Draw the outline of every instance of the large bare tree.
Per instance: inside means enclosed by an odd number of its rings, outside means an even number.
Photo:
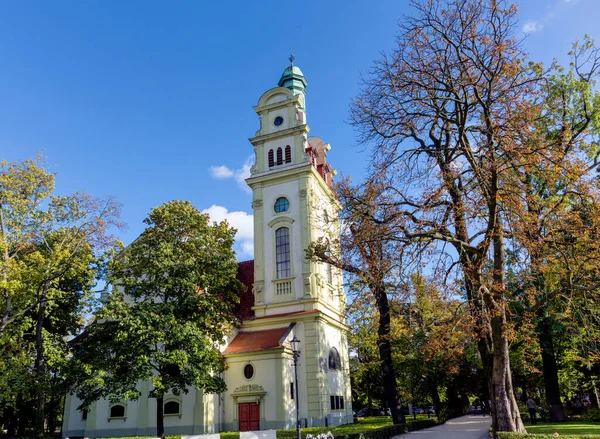
[[[377,62],[352,107],[352,122],[359,131],[363,142],[373,144],[374,178],[380,180],[382,201],[395,212],[385,220],[394,224],[395,239],[403,244],[403,255],[444,255],[449,270],[460,274],[474,320],[479,349],[492,397],[494,430],[525,432],[514,395],[510,368],[509,349],[513,329],[508,315],[507,267],[506,245],[518,242],[528,264],[539,261],[540,242],[546,242],[534,225],[561,222],[554,205],[567,215],[574,198],[581,197],[594,204],[597,200],[597,192],[590,181],[589,172],[597,163],[595,149],[587,142],[597,116],[595,95],[590,88],[597,71],[597,53],[589,43],[574,49],[576,80],[567,88],[568,77],[553,76],[539,64],[529,62],[514,35],[517,9],[505,0],[422,0],[411,3],[415,14],[403,19],[395,49]],[[529,313],[536,311],[555,295],[575,290],[588,291],[598,289],[591,279],[587,285],[574,285],[571,274],[563,272],[564,281],[556,292],[528,295]],[[531,183],[536,181],[554,185],[551,196],[541,203],[542,196]],[[589,70],[584,74],[579,68],[587,63]],[[532,209],[538,214],[532,222]]]
[[[387,192],[393,193],[398,212],[401,239],[422,248],[438,241],[453,248],[449,253],[464,276],[464,289],[476,321],[480,354],[489,379],[494,411],[494,428],[501,431],[525,432],[513,392],[509,355],[509,329],[507,325],[505,226],[502,211],[506,182],[503,178],[515,157],[524,157],[520,140],[535,109],[534,101],[544,77],[540,67],[523,63],[526,56],[513,36],[517,8],[502,0],[454,0],[412,2],[414,14],[402,21],[396,49],[376,63],[352,109],[352,120],[366,142],[374,142],[374,165],[386,170]]]

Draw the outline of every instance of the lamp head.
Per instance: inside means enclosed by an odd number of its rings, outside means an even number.
[[[295,352],[299,352],[300,340],[297,339],[295,335],[294,336],[293,338],[290,342],[292,349]]]

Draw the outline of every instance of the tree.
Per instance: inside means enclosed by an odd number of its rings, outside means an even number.
[[[3,408],[12,413],[13,425],[18,420],[22,431],[27,425],[28,412],[35,412],[34,426],[37,434],[43,435],[45,422],[51,427],[57,414],[57,397],[51,394],[50,384],[68,355],[64,338],[75,333],[81,323],[83,306],[91,294],[103,254],[116,243],[116,239],[108,233],[111,227],[120,227],[119,216],[120,205],[111,198],[96,198],[80,192],[66,196],[53,195],[54,177],[43,168],[43,158],[18,162],[1,162],[0,167],[0,266],[2,273],[0,284],[1,309],[0,339],[12,348],[6,353],[10,360],[3,364],[12,369],[8,374],[14,378],[3,383],[8,386]],[[49,420],[45,407],[48,397],[54,401],[51,405],[53,414]],[[31,401],[32,393],[36,395],[35,404]],[[31,373],[31,379],[24,378]]]
[[[114,288],[108,302],[96,316],[96,323],[88,328],[75,345],[72,363],[74,380],[73,390],[82,401],[82,409],[100,398],[120,399],[157,398],[157,436],[164,439],[163,398],[168,391],[174,394],[187,393],[191,385],[210,393],[219,393],[225,391],[225,384],[220,374],[226,366],[218,348],[234,321],[233,311],[242,284],[236,279],[237,265],[233,248],[235,231],[225,222],[210,224],[208,215],[202,214],[188,202],[172,201],[153,209],[144,221],[149,226],[134,242],[111,261],[109,269]],[[137,386],[138,380],[150,380],[153,385],[149,395],[141,395]]]
[[[567,420],[560,398],[557,363],[553,339],[553,327],[556,323],[553,314],[562,307],[560,303],[566,295],[581,295],[586,290],[593,291],[598,283],[590,270],[598,256],[597,227],[594,213],[600,200],[600,194],[592,171],[598,164],[598,147],[593,138],[600,126],[598,122],[600,95],[594,90],[600,64],[599,51],[587,36],[584,41],[575,43],[571,52],[571,68],[567,71],[557,68],[548,75],[541,88],[543,92],[527,141],[535,153],[527,160],[511,160],[514,186],[519,189],[520,209],[515,202],[508,215],[512,230],[512,242],[516,250],[514,266],[521,283],[518,289],[525,294],[519,298],[527,316],[535,319],[541,352],[546,401],[549,407],[550,419],[555,422]]]
[[[561,169],[560,157],[568,159],[584,152],[587,118],[596,119],[594,106],[580,108],[583,125],[572,124],[560,105],[548,109],[545,104],[561,97],[547,88],[548,76],[539,64],[529,62],[513,34],[516,23],[516,7],[503,0],[428,0],[412,2],[415,13],[401,22],[397,48],[377,62],[352,107],[351,117],[364,143],[373,144],[373,164],[388,206],[395,205],[398,240],[405,243],[404,255],[434,256],[446,264],[449,274],[454,273],[462,279],[478,339],[478,347],[489,382],[493,405],[493,428],[498,431],[525,432],[514,395],[510,366],[509,346],[513,336],[507,311],[509,303],[506,247],[524,236],[514,231],[519,217],[523,218],[527,179],[522,177],[541,163]],[[553,137],[536,124],[547,117],[551,117]],[[578,107],[567,102],[568,111],[577,111]],[[592,78],[597,64],[592,62]]]
[[[398,256],[402,251],[403,244],[393,239],[395,222],[391,221],[395,211],[393,207],[388,207],[382,199],[382,188],[375,180],[370,180],[358,188],[353,187],[348,180],[344,180],[334,188],[342,207],[339,216],[339,223],[343,224],[340,238],[329,240],[321,239],[311,243],[307,251],[308,258],[334,265],[347,273],[355,299],[365,303],[374,302],[377,310],[377,346],[387,404],[390,408],[394,423],[404,423],[405,419],[401,409],[401,402],[399,397],[390,338],[391,324],[390,294],[400,297],[406,296],[406,291],[400,290],[402,270],[399,264],[401,260]]]

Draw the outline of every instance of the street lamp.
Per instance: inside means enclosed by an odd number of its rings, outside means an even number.
[[[295,386],[296,414],[296,439],[301,439],[300,424],[299,414],[298,385],[298,379],[297,364],[300,352],[299,350],[300,344],[300,340],[297,339],[295,334],[293,338],[290,342],[292,348],[293,356],[295,378],[294,381]]]

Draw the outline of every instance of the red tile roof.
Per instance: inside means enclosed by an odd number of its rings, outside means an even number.
[[[252,318],[254,314],[252,308],[254,305],[253,285],[254,277],[254,260],[239,262],[238,265],[237,279],[241,281],[245,285],[246,289],[240,293],[240,302],[236,310],[236,316],[242,320],[248,320]]]
[[[278,348],[282,347],[281,341],[285,334],[288,332],[289,326],[285,327],[260,331],[246,332],[242,332],[238,333],[225,350],[224,355],[248,352],[259,351]]]

